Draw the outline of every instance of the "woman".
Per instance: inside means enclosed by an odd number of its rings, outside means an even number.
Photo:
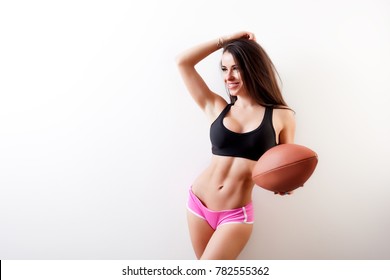
[[[266,53],[255,40],[254,34],[249,32],[240,32],[228,36],[219,38],[199,45],[186,51],[176,58],[179,71],[190,94],[207,116],[211,124],[210,133],[213,154],[210,164],[194,182],[189,192],[188,209],[188,222],[193,248],[198,259],[236,259],[250,238],[253,226],[252,190],[255,184],[250,176],[256,162],[265,151],[280,143],[293,143],[295,128],[294,114],[287,106],[283,98],[277,82],[274,66]],[[210,90],[195,68],[196,64],[223,46],[221,69],[231,103],[227,103],[224,98]]]

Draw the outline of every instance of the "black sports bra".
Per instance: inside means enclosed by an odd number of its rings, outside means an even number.
[[[223,120],[233,104],[228,104],[215,121],[211,124],[210,131],[210,138],[212,146],[212,152],[214,155],[238,157],[244,158],[256,161],[270,148],[277,145],[276,140],[276,136],[272,121],[273,107],[266,107],[263,119],[260,125],[255,129],[249,132],[241,133],[234,132],[226,128],[223,123]]]

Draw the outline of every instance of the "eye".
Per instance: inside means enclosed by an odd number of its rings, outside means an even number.
[[[227,68],[225,67],[221,67],[221,70],[224,72],[228,71],[227,70]]]

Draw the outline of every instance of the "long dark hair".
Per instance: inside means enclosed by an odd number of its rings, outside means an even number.
[[[232,55],[239,68],[244,84],[250,96],[260,105],[267,107],[284,108],[288,108],[288,104],[284,101],[278,82],[276,75],[280,78],[270,58],[264,50],[256,41],[245,39],[238,39],[234,40],[228,41],[223,45],[223,53],[228,52]],[[234,103],[238,98],[234,96],[231,96],[228,91],[231,103]]]

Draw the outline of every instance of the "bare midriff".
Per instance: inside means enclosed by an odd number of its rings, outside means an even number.
[[[252,179],[251,173],[256,163],[256,161],[243,158],[222,156],[212,155],[211,163],[200,175],[194,182],[192,186],[192,190],[197,197],[211,210],[217,211],[237,208],[242,207],[251,202],[254,183]]]

